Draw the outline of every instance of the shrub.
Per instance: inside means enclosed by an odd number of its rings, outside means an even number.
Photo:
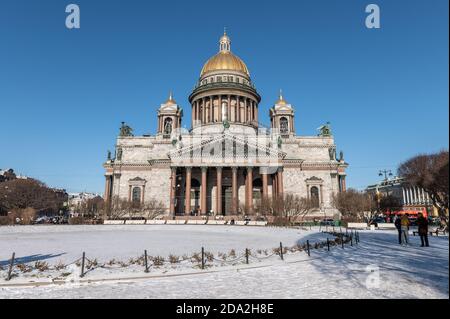
[[[157,257],[154,257],[152,261],[153,261],[153,265],[156,266],[161,266],[163,265],[165,261],[164,257],[160,256],[155,256]]]
[[[33,268],[31,266],[24,264],[18,264],[17,263],[16,268],[23,273],[31,272]]]
[[[178,263],[180,262],[180,258],[178,256],[174,255],[169,255],[169,262],[173,264]]]
[[[36,263],[35,261],[35,265],[34,267],[41,272],[49,270],[49,266],[47,262],[41,261],[37,261]]]
[[[84,222],[85,222],[83,217],[79,216],[80,217],[72,217],[68,219],[68,224],[73,225],[77,225],[84,224]]]
[[[207,261],[212,262],[213,262],[214,258],[214,257],[213,253],[209,252],[205,252],[205,257]]]
[[[67,266],[61,261],[60,261],[55,265],[55,269],[57,270],[61,270],[65,268]]]
[[[0,216],[0,225],[9,225],[11,224],[11,220],[7,217],[9,216]]]
[[[193,261],[200,263],[202,260],[200,253],[194,253],[191,258],[195,260]]]
[[[234,249],[231,249],[228,255],[231,257],[236,257],[236,253]]]

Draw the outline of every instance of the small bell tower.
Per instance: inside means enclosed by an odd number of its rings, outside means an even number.
[[[284,98],[281,90],[280,89],[279,97],[278,101],[276,101],[274,106],[270,110],[271,128],[279,131],[281,137],[287,137],[295,135],[294,120],[294,110],[291,104],[288,103]]]
[[[167,101],[161,105],[158,111],[158,129],[157,131],[158,135],[162,135],[163,138],[170,138],[173,132],[181,127],[181,123],[183,112],[181,106],[180,108],[174,99],[171,91],[169,97]]]

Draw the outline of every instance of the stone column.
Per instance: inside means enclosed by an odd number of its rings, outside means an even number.
[[[278,192],[277,187],[278,182],[277,181],[277,174],[273,174],[272,177],[272,198],[274,201],[277,197]]]
[[[405,205],[406,203],[406,196],[404,187],[402,187],[403,202],[402,204]]]
[[[185,200],[185,215],[190,215],[191,207],[191,186],[192,172],[192,168],[190,167],[186,167],[186,181]]]
[[[132,185],[129,185],[128,197],[128,201],[131,202],[132,189]]]
[[[142,187],[141,192],[141,204],[144,204],[145,198],[145,183]]]
[[[267,172],[265,172],[261,174],[262,176],[263,189],[262,190],[263,195],[263,199],[265,202],[268,198],[268,177]]]
[[[278,178],[277,176],[278,184],[278,193],[283,199],[283,192],[284,194],[283,185],[283,168],[279,168],[278,171]]]
[[[110,202],[111,196],[111,176],[109,175],[105,175],[105,187],[104,198],[105,202]]]
[[[216,194],[216,214],[221,215],[222,213],[222,167],[218,167],[216,168],[217,174],[217,181],[216,185],[217,189]]]
[[[226,113],[227,111],[227,119],[230,123],[231,121],[231,116],[230,118],[231,110],[231,97],[232,96],[228,95],[227,96],[228,103]]]
[[[253,211],[253,167],[248,167],[247,170],[247,190],[248,190],[246,202],[247,209],[247,213],[252,213]]]
[[[176,167],[172,167],[171,170],[170,196],[170,214],[171,216],[175,216],[175,203],[176,185],[176,173],[177,169]]]
[[[222,122],[222,114],[223,110],[222,99],[222,95],[219,95],[219,99],[218,102],[219,100],[218,113],[218,122]]]
[[[246,123],[248,120],[248,107],[247,98],[245,98],[244,101],[244,122]]]
[[[255,101],[255,121],[258,122],[258,107]]]
[[[342,191],[345,192],[346,192],[346,184],[345,177],[347,176],[343,175],[342,178]]]
[[[205,97],[203,97],[202,100],[202,124],[205,124],[206,122],[206,108]]]
[[[238,119],[238,115],[237,114],[238,110],[240,107],[240,97],[236,95],[235,113],[234,120],[235,122],[239,121],[236,119]]]
[[[201,213],[205,215],[207,211],[206,212],[207,206],[207,167],[202,167],[201,170],[201,181],[202,179],[201,186]]]
[[[319,185],[319,189],[320,195],[319,193],[320,199],[320,204],[323,204],[323,185]]]
[[[237,174],[238,168],[236,167],[232,167],[232,206],[233,214],[236,214],[238,210],[238,193],[237,178]]]

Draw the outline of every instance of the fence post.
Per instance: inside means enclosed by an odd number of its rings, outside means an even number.
[[[281,260],[284,260],[283,251],[283,246],[281,241],[280,244],[280,254]]]
[[[343,250],[344,248],[344,236],[342,236],[341,239],[341,244]]]
[[[203,270],[205,266],[204,251],[204,247],[202,247],[201,252],[202,258],[202,262],[201,266]]]
[[[15,252],[13,252],[11,259],[10,265],[7,277],[7,279],[5,280],[9,281],[11,279],[12,271],[14,263],[15,257]]]
[[[353,246],[353,234],[351,234],[350,237],[351,246]]]
[[[81,279],[84,275],[85,259],[85,252],[83,252],[82,255],[82,259],[81,270],[80,277]]]
[[[246,264],[249,264],[249,251],[247,247],[245,250],[246,262]]]
[[[144,255],[145,269],[145,273],[148,273],[149,272],[148,267],[148,257],[147,250],[144,250]]]
[[[309,240],[307,240],[307,251],[309,257],[310,255],[310,247]]]
[[[327,239],[327,246],[329,252],[330,250],[330,245],[328,237]]]

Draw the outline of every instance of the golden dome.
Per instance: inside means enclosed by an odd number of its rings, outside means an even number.
[[[240,72],[250,76],[250,74],[246,65],[240,58],[233,54],[230,50],[231,42],[229,38],[226,33],[220,38],[220,52],[215,55],[208,60],[203,67],[200,76],[201,77],[207,73],[215,71],[227,70]]]
[[[177,104],[176,103],[175,99],[174,101],[172,90],[169,94],[169,98],[168,99],[164,104],[173,105]]]
[[[220,52],[208,60],[202,69],[200,77],[207,73],[214,71],[227,70],[240,72],[244,73],[248,76],[250,76],[248,69],[245,63],[241,59],[230,52]]]
[[[277,102],[274,104],[279,105],[286,105],[287,103],[282,94],[282,90],[280,88],[279,98]]]

